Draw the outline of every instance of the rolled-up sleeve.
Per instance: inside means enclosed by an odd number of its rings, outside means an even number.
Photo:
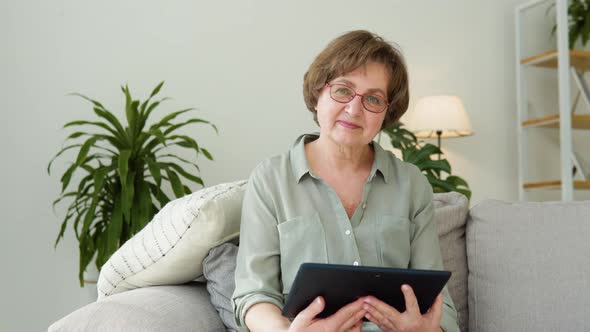
[[[272,303],[282,308],[284,300],[283,299],[280,275],[280,255],[279,238],[275,208],[275,204],[270,197],[268,183],[265,179],[264,164],[261,164],[255,169],[250,177],[243,200],[240,233],[240,242],[236,265],[235,278],[236,287],[232,297],[232,303],[236,321],[240,327],[245,327],[244,316],[248,309],[254,304],[263,302]]]
[[[413,179],[416,186],[414,191],[414,205],[412,213],[411,255],[410,262],[410,268],[419,269],[443,270],[443,265],[436,225],[434,221],[434,206],[432,201],[433,197],[432,188],[425,177],[415,168]],[[446,286],[443,288],[443,312],[440,326],[446,332],[460,332],[457,322],[457,313],[453,302]]]

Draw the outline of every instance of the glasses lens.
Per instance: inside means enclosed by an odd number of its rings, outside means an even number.
[[[344,85],[337,84],[333,84],[330,89],[331,97],[335,100],[341,102],[347,102],[351,101],[354,97],[355,96],[355,92],[350,88]]]
[[[380,113],[386,109],[387,105],[386,101],[382,97],[374,95],[367,95],[363,97],[362,101],[363,105],[368,111],[376,113]]]

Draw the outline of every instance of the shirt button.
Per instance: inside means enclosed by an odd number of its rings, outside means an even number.
[[[351,233],[351,231],[350,230],[346,230],[345,233],[346,235],[350,235]]]
[[[358,266],[359,264],[359,262],[358,261],[354,261],[353,264],[354,266]]]
[[[366,203],[363,203],[362,207],[363,211],[366,207]]]

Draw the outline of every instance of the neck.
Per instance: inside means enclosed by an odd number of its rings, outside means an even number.
[[[329,139],[320,136],[317,140],[309,144],[311,151],[315,156],[313,159],[319,162],[319,164],[311,165],[314,170],[318,165],[322,165],[322,168],[327,168],[332,170],[356,172],[358,170],[371,167],[374,157],[374,152],[369,144],[358,145],[354,146],[344,145],[340,145]]]

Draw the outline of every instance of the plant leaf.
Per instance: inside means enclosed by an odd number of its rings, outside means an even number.
[[[164,133],[166,136],[171,133],[180,128],[193,123],[202,123],[211,125],[216,131],[217,133],[217,128],[212,124],[208,121],[201,119],[197,118],[193,118],[183,122],[172,125],[165,130]]]
[[[166,139],[164,135],[161,131],[162,130],[155,128],[157,129],[152,129],[148,132],[151,134],[155,136],[159,143],[165,146],[167,145],[166,143]]]
[[[122,188],[126,187],[128,171],[129,169],[129,159],[131,155],[131,150],[125,149],[126,150],[121,150],[119,156],[118,161],[118,165],[119,177],[121,184]]]
[[[195,168],[199,173],[200,171],[200,170],[199,166],[195,163],[183,158],[176,156],[178,155],[168,154],[157,155],[157,159],[166,157],[175,159],[183,162],[195,167]]]
[[[47,167],[47,172],[50,176],[50,172],[51,166],[55,159],[57,158],[66,151],[71,149],[74,148],[82,146],[82,144],[73,144],[62,149],[52,158]]]
[[[104,106],[100,103],[99,102],[88,97],[79,93],[70,93],[69,95],[73,96],[77,96],[82,98],[92,103],[97,107],[105,109],[104,108]]]
[[[106,230],[107,237],[106,242],[106,252],[108,257],[118,249],[120,245],[120,241],[123,225],[122,197],[118,194],[115,198],[115,202],[111,217],[110,223],[107,223]]]
[[[158,187],[161,187],[162,178],[161,174],[160,169],[154,159],[150,158],[146,158],[145,161],[147,162],[148,168]]]
[[[459,187],[463,186],[464,187],[468,187],[468,185],[466,181],[460,177],[456,176],[449,176],[444,180],[446,181],[455,187]]]
[[[136,196],[137,198],[136,204],[138,212],[139,212],[138,217],[139,219],[134,221],[135,227],[133,230],[133,234],[135,234],[141,230],[151,219],[153,215],[152,210],[152,200],[148,185],[144,180],[140,180],[138,184],[138,191]]]
[[[177,145],[185,148],[189,148],[193,149],[196,153],[198,155],[200,151],[200,149],[198,143],[192,138],[188,136],[184,135],[173,135],[166,138],[171,139],[178,139],[181,141],[177,142],[170,143],[170,145]]]
[[[125,187],[122,187],[121,191],[122,201],[122,208],[123,212],[124,220],[126,224],[130,224],[132,221],[132,216],[131,216],[133,208],[133,202],[135,194],[135,183],[134,179],[137,171],[133,170],[128,173]]]
[[[210,153],[207,149],[203,148],[200,149],[202,153],[203,153],[206,158],[212,161],[213,159],[212,155]]]
[[[427,160],[429,160],[431,155],[437,155],[442,153],[441,150],[437,147],[431,144],[425,144],[425,145],[421,147],[422,148],[416,150],[417,153],[413,156],[412,161],[414,163],[422,163]]]
[[[145,116],[145,119],[149,118],[149,117],[154,109],[164,100],[160,100],[153,103],[148,106],[146,111],[144,112],[143,113],[144,118]]]
[[[172,163],[158,163],[158,165],[164,168],[164,167],[168,167],[172,168],[178,173],[189,180],[197,183],[201,185],[205,185],[204,184],[201,178],[197,176],[191,174],[186,171],[180,166],[176,164]]]
[[[129,107],[128,116],[128,122],[131,133],[131,141],[135,140],[138,134],[139,130],[139,125],[141,120],[139,117],[139,111],[138,109],[139,105],[139,101],[132,101]]]
[[[96,251],[92,235],[89,233],[85,234],[79,238],[80,260],[79,273],[79,277],[80,285],[83,286],[84,284],[84,272],[89,264],[92,260],[94,256],[95,251]]]
[[[89,125],[101,128],[107,131],[112,134],[114,138],[121,140],[121,138],[118,132],[114,130],[106,124],[102,122],[96,121],[90,121],[80,120],[78,121],[72,121],[67,123],[62,127],[65,128],[76,126]],[[71,138],[69,136],[66,140]]]
[[[118,137],[121,142],[123,146],[129,146],[129,139],[125,130],[117,118],[110,112],[105,109],[93,108],[95,114],[104,119],[114,127],[116,132],[118,133]]]
[[[79,151],[79,153],[76,160],[76,165],[78,166],[83,164],[83,162],[87,155],[89,151],[94,145],[98,139],[96,136],[92,136],[84,143]]]
[[[433,190],[434,189],[437,187],[439,187],[443,189],[444,190],[440,192],[449,192],[454,191],[455,188],[450,184],[442,180],[435,178],[430,178],[429,181],[433,186]]]
[[[442,157],[442,153],[439,148],[431,144],[425,144],[421,146],[418,142],[416,137],[410,132],[406,130],[399,121],[389,128],[382,129],[382,132],[389,136],[392,146],[402,152],[402,159],[417,166],[426,177],[432,187],[434,192],[444,192],[455,191],[463,193],[469,198],[471,194],[466,181],[459,177],[451,175],[451,167],[449,162],[442,158],[438,160],[434,160],[430,157],[440,153]],[[441,177],[442,172],[450,174],[444,181]]]
[[[72,216],[74,216],[74,214],[67,214],[64,220],[61,225],[59,233],[54,244],[54,249],[56,248],[60,240],[61,239],[62,239],[66,229],[67,225],[67,223]]]
[[[159,203],[160,204],[160,208],[163,208],[170,200],[163,192],[160,188],[160,186],[157,186],[149,182],[149,186],[151,193],[156,199]]]
[[[156,95],[160,90],[164,84],[165,81],[163,81],[159,83],[154,89],[150,95],[149,98],[150,99]]]
[[[590,9],[589,11],[585,13],[584,20],[582,23],[581,31],[582,41],[582,46],[585,46],[590,36]]]
[[[416,166],[419,166],[420,170],[432,170],[438,173],[443,172],[445,172],[449,174],[451,173],[451,167],[447,160],[441,159],[443,160],[427,160],[422,162],[418,165]]]
[[[61,178],[60,181],[62,184],[62,188],[61,193],[63,193],[69,184],[69,183],[74,172],[78,166],[76,164],[72,164],[66,171]]]
[[[179,198],[184,196],[184,193],[181,182],[177,174],[173,171],[168,168],[166,168],[166,172],[171,185],[173,191],[176,197]]]
[[[170,125],[169,121],[170,121],[174,119],[178,116],[185,113],[196,109],[192,108],[188,108],[186,109],[180,110],[169,114],[164,117],[158,122],[150,127],[153,128],[159,128]]]

